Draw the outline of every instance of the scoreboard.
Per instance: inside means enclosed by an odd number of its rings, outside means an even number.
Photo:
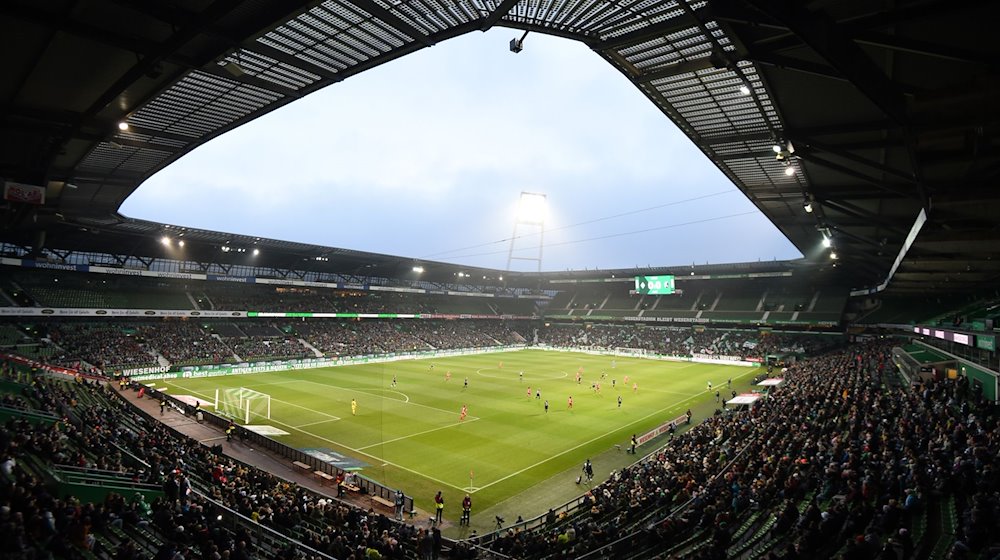
[[[662,276],[635,276],[635,287],[634,292],[637,294],[660,295],[667,295],[675,293],[675,278],[672,274]]]

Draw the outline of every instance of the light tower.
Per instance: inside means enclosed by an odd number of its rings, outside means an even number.
[[[512,260],[536,261],[537,265],[537,271],[541,273],[544,239],[544,228],[547,209],[547,198],[545,194],[522,191],[520,195],[519,203],[509,250],[506,269],[510,272]],[[515,256],[515,247],[519,238],[519,232],[521,228],[534,228],[535,231],[530,231],[526,234],[521,232],[520,237],[532,237],[537,235],[537,256]],[[532,249],[536,246],[532,242],[526,245],[522,244],[521,249]]]

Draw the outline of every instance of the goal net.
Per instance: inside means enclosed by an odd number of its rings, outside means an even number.
[[[271,395],[250,389],[240,387],[236,388],[216,389],[216,404],[215,408],[218,413],[246,424],[257,418],[270,419],[271,415]]]

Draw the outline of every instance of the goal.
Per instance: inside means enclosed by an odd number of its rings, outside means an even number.
[[[252,419],[260,418],[271,419],[271,395],[246,388],[234,388],[216,389],[215,398],[215,408],[218,413],[249,425]]]

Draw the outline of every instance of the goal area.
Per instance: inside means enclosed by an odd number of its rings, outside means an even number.
[[[246,388],[234,388],[216,389],[215,396],[215,410],[222,415],[249,425],[252,419],[271,419],[271,395]]]

